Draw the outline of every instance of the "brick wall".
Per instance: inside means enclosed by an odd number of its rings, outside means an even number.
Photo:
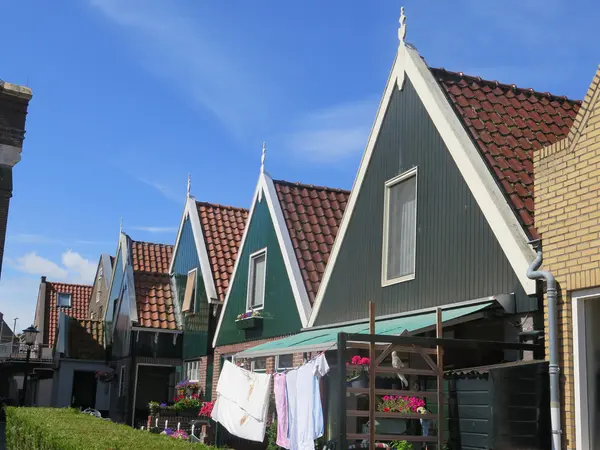
[[[544,262],[543,269],[550,270],[556,277],[559,289],[558,314],[561,378],[561,393],[564,448],[575,449],[574,377],[571,296],[572,291],[592,287],[600,286],[600,107],[600,69],[594,79],[575,122],[572,127],[568,138],[540,150],[534,154],[535,192],[535,222],[543,240]],[[547,302],[545,298],[544,305],[544,319],[546,334],[548,325]],[[546,356],[548,353],[548,339],[546,335]]]

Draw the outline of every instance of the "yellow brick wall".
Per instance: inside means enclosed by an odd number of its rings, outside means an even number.
[[[563,425],[564,449],[575,449],[575,423],[572,320],[570,297],[571,291],[600,285],[600,127],[599,74],[597,72],[568,138],[534,153],[535,195],[536,226],[542,237],[544,256],[543,269],[549,270],[556,276],[559,288],[558,317],[561,376],[561,400],[563,407]],[[547,305],[546,300],[544,318],[546,333],[548,324]],[[546,347],[549,342],[546,335]]]

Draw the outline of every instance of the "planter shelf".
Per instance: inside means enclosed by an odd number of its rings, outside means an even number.
[[[236,321],[236,325],[237,329],[242,330],[256,329],[262,326],[262,322],[263,318],[261,317],[250,317],[250,318],[239,320]]]

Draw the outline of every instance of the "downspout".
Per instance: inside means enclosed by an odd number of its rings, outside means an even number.
[[[555,278],[551,272],[537,270],[542,266],[543,258],[541,240],[537,239],[529,242],[536,251],[537,255],[535,259],[528,269],[527,274],[528,278],[537,280],[542,279],[546,281],[546,287],[548,303],[548,314],[549,354],[550,403],[551,415],[552,450],[560,450],[562,433],[560,413],[559,380],[560,369],[559,364],[558,350],[557,309],[557,290]]]

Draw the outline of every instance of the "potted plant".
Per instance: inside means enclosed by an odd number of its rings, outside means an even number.
[[[386,395],[381,398],[377,405],[377,411],[382,412],[409,413],[417,413],[419,408],[424,407],[425,403],[423,399],[417,397],[399,396],[392,396]],[[406,431],[407,425],[407,419],[401,418],[380,418],[376,420],[376,425],[378,433],[385,434],[402,434]]]
[[[367,357],[362,357],[356,354],[347,365],[358,366],[358,368],[356,368],[347,374],[346,380],[349,387],[360,388],[367,388],[369,380],[367,372],[371,360]]]
[[[240,314],[236,317],[236,327],[241,330],[255,329],[262,325],[262,314],[260,310],[252,310],[244,313]]]
[[[115,373],[113,372],[96,371],[95,374],[96,379],[101,382],[108,383],[116,379]]]

